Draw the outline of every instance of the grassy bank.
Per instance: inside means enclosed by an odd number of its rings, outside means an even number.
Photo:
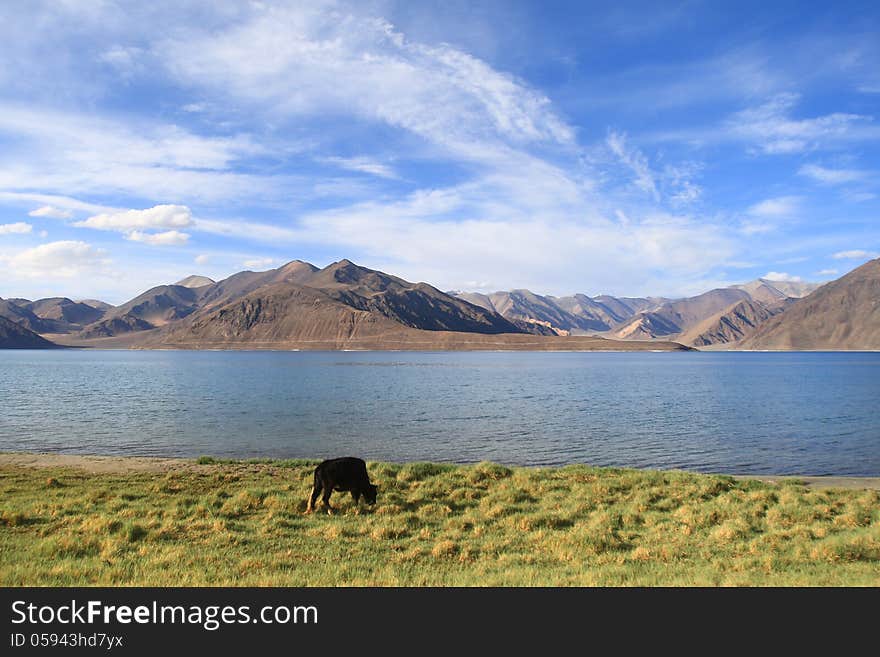
[[[880,492],[873,490],[815,490],[790,482],[779,485],[687,473],[593,468],[584,466],[557,468],[509,468],[487,463],[471,466],[369,463],[370,476],[379,487],[379,503],[357,515],[348,494],[334,493],[336,515],[303,515],[315,461],[221,462],[205,460],[170,472],[89,473],[72,469],[0,466],[0,585],[171,585],[378,586],[633,585],[880,585]]]

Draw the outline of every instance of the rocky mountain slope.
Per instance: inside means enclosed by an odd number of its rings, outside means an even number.
[[[57,346],[39,335],[16,323],[0,315],[0,349],[21,349],[52,348]]]
[[[782,314],[772,318],[762,324],[755,333],[743,341],[740,346],[747,349],[818,350],[826,349],[859,350],[880,350],[880,258],[868,262],[842,277],[826,284],[808,296],[794,303]]]
[[[735,343],[752,334],[764,321],[786,310],[796,299],[784,298],[773,303],[767,303],[754,299],[745,299],[697,324],[686,332],[678,336],[678,340],[685,344],[697,347]]]

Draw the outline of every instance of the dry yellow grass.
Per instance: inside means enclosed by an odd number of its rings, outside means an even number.
[[[334,494],[337,515],[304,514],[315,461],[217,463],[205,458],[202,466],[162,472],[89,473],[71,469],[35,469],[6,464],[0,467],[0,585],[158,585],[385,586],[797,585],[880,586],[880,495],[876,490],[809,489],[794,482],[773,484],[680,472],[603,469],[577,465],[561,468],[511,468],[489,463],[461,466],[426,463],[369,463],[370,476],[379,487],[379,504],[356,515],[350,497]]]

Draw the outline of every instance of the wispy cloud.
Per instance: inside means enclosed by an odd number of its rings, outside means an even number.
[[[820,183],[828,185],[837,185],[864,181],[872,175],[870,171],[854,169],[833,169],[813,164],[806,164],[801,167],[798,172],[799,174],[810,178]]]
[[[479,159],[487,153],[486,146],[495,141],[522,143],[546,141],[569,144],[575,131],[552,111],[549,100],[542,94],[471,55],[447,45],[433,46],[408,40],[387,21],[340,10],[326,12],[322,6],[256,8],[241,22],[219,32],[189,34],[187,39],[168,39],[154,50],[181,81],[228,95],[270,114],[275,118],[332,113],[354,114],[361,119],[399,127],[463,156]]]
[[[802,198],[798,196],[784,196],[765,199],[750,206],[746,211],[746,217],[740,222],[740,232],[748,236],[770,233],[777,230],[786,223],[797,217],[801,208]]]
[[[104,205],[87,202],[67,196],[34,192],[0,191],[0,202],[4,202],[20,204],[33,202],[47,204],[30,212],[30,216],[38,217],[42,216],[61,219],[73,218],[73,211],[93,213],[105,213],[118,211],[118,209]],[[66,216],[69,211],[70,217]]]
[[[106,251],[81,241],[57,241],[24,250],[12,256],[5,258],[10,274],[18,278],[37,278],[47,276],[63,278],[73,278],[87,271],[105,267],[109,262]]]
[[[45,205],[29,212],[28,215],[32,217],[48,217],[58,219],[71,219],[73,216],[73,211],[63,209],[50,205]]]
[[[163,195],[167,198],[228,199],[256,192],[269,194],[275,182],[272,178],[231,171],[232,165],[240,159],[259,155],[262,149],[248,136],[200,136],[176,125],[144,121],[139,125],[132,125],[105,117],[24,106],[0,100],[0,140],[5,136],[14,138],[15,149],[8,146],[0,157],[0,192],[13,193],[37,189],[44,195],[58,194],[64,196],[72,189],[91,196],[119,192],[150,198]]]
[[[654,175],[644,154],[638,149],[629,145],[625,134],[610,131],[606,139],[606,144],[613,154],[618,157],[621,162],[630,169],[635,178],[635,185],[644,192],[650,195],[655,201],[659,201],[660,197]]]
[[[840,112],[810,118],[793,118],[791,114],[799,99],[798,94],[784,93],[777,95],[766,103],[737,112],[727,121],[726,128],[733,135],[750,142],[766,154],[799,153],[843,139],[855,139],[867,136],[878,138],[880,134],[877,130],[867,131],[861,128],[871,125],[871,116]]]
[[[782,196],[763,200],[749,207],[747,213],[750,215],[758,217],[768,217],[772,218],[792,216],[799,211],[802,198],[795,196]]]
[[[801,282],[804,280],[800,277],[791,275],[785,272],[779,272],[771,271],[764,274],[761,278],[773,281],[788,282]]]
[[[375,176],[388,179],[398,179],[399,177],[392,167],[367,157],[342,158],[342,157],[329,156],[318,158],[318,161],[352,171],[369,174]]]
[[[859,249],[842,251],[832,254],[832,258],[837,259],[871,259],[880,257],[880,253],[874,251],[870,251]]]
[[[276,258],[268,257],[257,257],[245,260],[241,263],[244,267],[250,270],[262,270],[271,267],[279,262]]]
[[[27,234],[31,232],[33,227],[29,224],[22,222],[15,222],[17,223],[5,224],[0,224],[0,235],[15,234]]]
[[[74,224],[76,226],[104,230],[128,231],[143,229],[178,228],[190,226],[193,222],[192,213],[188,207],[176,205],[159,205],[143,210],[129,210],[95,215]]]
[[[135,230],[127,233],[125,236],[127,240],[144,243],[151,246],[180,246],[186,244],[190,238],[189,234],[180,232],[175,230],[155,233],[147,233]]]

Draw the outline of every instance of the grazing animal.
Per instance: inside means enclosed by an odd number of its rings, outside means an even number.
[[[365,463],[362,459],[354,457],[342,457],[323,461],[314,470],[314,485],[308,501],[306,513],[310,513],[314,509],[318,496],[322,494],[323,507],[330,514],[334,508],[330,505],[330,497],[333,491],[350,491],[356,505],[358,505],[361,495],[370,506],[376,503],[377,493],[377,487],[370,482]]]

